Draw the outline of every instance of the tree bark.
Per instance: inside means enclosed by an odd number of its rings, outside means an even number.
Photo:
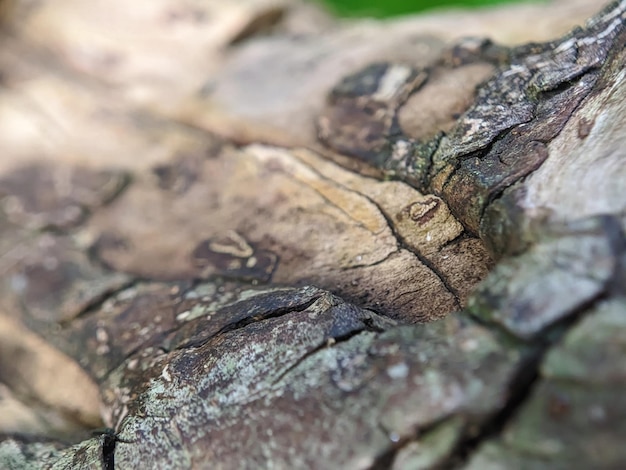
[[[626,156],[625,0],[602,7],[588,2],[517,6],[468,13],[437,13],[405,19],[341,23],[305,2],[258,0],[247,2],[134,2],[59,0],[43,3],[18,0],[0,3],[0,141],[4,156],[0,166],[0,468],[395,468],[620,468],[626,465],[626,404],[622,398],[626,380]]]

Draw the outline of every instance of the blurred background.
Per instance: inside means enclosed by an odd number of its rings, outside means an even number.
[[[343,16],[364,16],[385,17],[422,11],[435,8],[472,7],[476,7],[507,3],[513,3],[517,0],[320,0],[324,3],[337,14]]]

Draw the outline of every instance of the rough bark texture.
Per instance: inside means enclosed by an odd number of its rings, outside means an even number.
[[[626,195],[626,3],[565,2],[372,22],[340,23],[309,4],[285,0],[139,2],[60,0],[46,2],[0,1],[0,197],[0,468],[85,468],[334,468],[375,469],[626,468]]]

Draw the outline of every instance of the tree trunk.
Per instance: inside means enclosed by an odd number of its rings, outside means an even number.
[[[586,1],[504,7],[476,12],[437,13],[395,20],[339,22],[305,1],[272,0],[184,2],[54,1],[1,1],[0,98],[0,196],[0,468],[355,468],[419,469],[424,468],[622,468],[626,466],[626,368],[626,76],[626,0],[602,6]]]

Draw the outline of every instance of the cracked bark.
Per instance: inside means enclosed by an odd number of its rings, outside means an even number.
[[[624,387],[626,240],[624,81],[625,1],[593,6],[581,1],[564,24],[564,3],[391,21],[342,24],[297,1],[205,2],[200,6],[164,0],[143,5],[62,0],[40,4],[20,0],[1,3],[0,139],[5,155],[0,163],[0,468],[619,468],[626,465]],[[545,18],[549,31],[515,29],[524,15]]]

